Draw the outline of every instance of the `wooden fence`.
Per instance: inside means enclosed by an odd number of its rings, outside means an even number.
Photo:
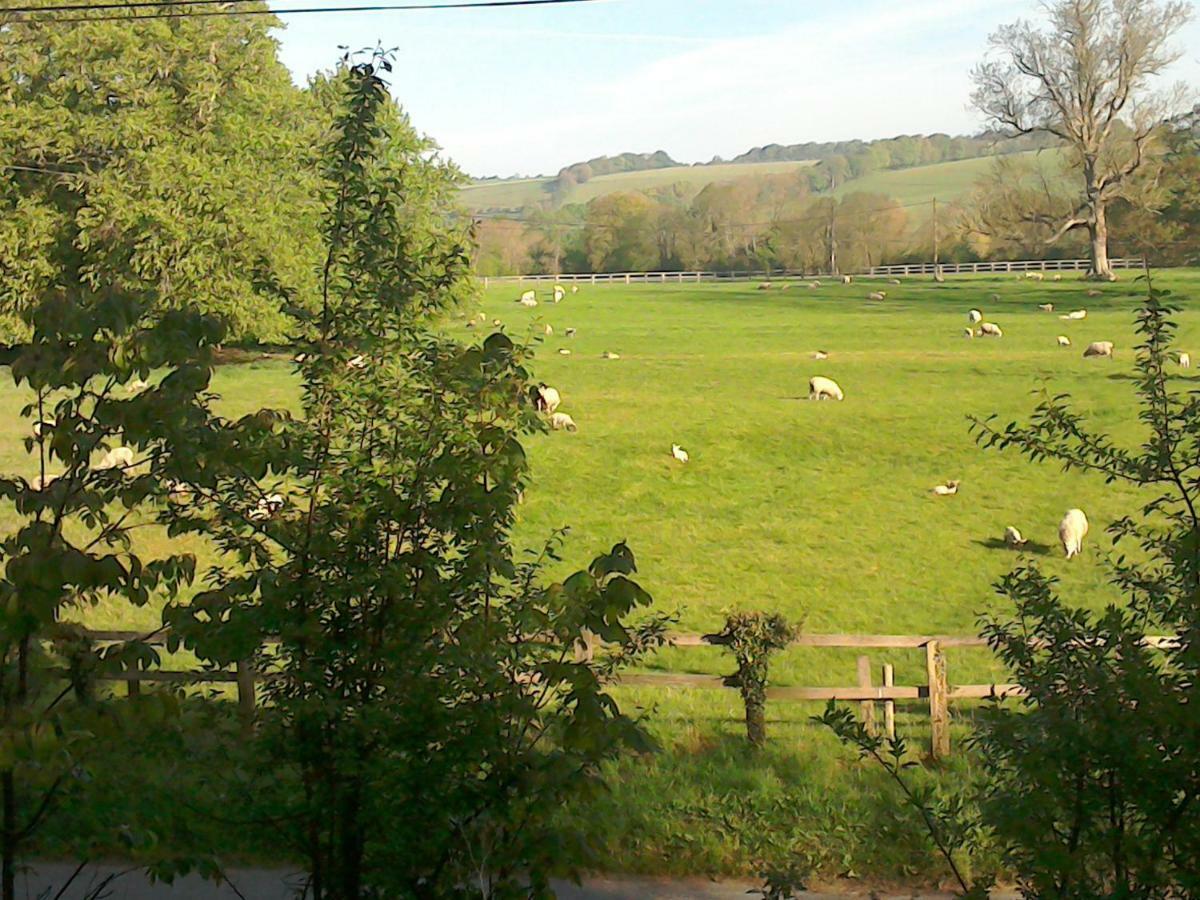
[[[674,284],[801,278],[830,277],[828,273],[806,272],[796,269],[736,271],[625,272],[613,273],[533,274],[483,277],[484,285],[509,283],[518,284],[530,283],[535,285],[552,283],[573,284]],[[869,277],[931,275],[939,271],[944,275],[961,274],[1084,271],[1090,267],[1090,261],[1085,259],[1029,260],[967,263],[930,263],[878,266],[846,274]],[[1117,258],[1109,261],[1114,269],[1141,268],[1142,260],[1135,258]]]

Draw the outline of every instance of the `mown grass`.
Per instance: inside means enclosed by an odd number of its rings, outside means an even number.
[[[580,430],[529,437],[533,481],[520,512],[517,543],[535,548],[556,528],[571,527],[559,574],[586,564],[595,553],[625,539],[638,555],[640,580],[685,631],[715,631],[730,608],[781,611],[811,632],[974,633],[979,615],[1007,610],[991,585],[1020,558],[998,544],[1005,525],[1016,525],[1037,548],[1031,553],[1075,604],[1094,609],[1120,600],[1105,579],[1106,524],[1137,509],[1148,497],[1130,488],[977,448],[968,432],[968,415],[1025,418],[1041,391],[1068,392],[1093,426],[1130,445],[1141,439],[1132,382],[1133,316],[1143,289],[1129,276],[1087,298],[1091,285],[1075,280],[1034,284],[1003,276],[889,284],[883,304],[864,299],[878,283],[762,291],[749,284],[586,287],[560,304],[519,307],[517,286],[494,287],[477,306],[511,333],[543,340],[534,368],[539,378],[557,387]],[[742,873],[804,845],[830,874],[853,872],[879,877],[936,876],[940,868],[912,848],[920,842],[879,781],[809,720],[814,704],[771,703],[772,742],[767,754],[752,757],[741,744],[738,700],[732,692],[625,689],[619,695],[630,708],[647,710],[664,752],[615,766],[613,788],[604,803],[565,811],[563,820],[595,837],[604,866],[628,871]],[[287,362],[264,359],[218,370],[215,387],[230,414],[265,405],[294,406],[298,392]],[[853,682],[855,651],[800,649],[781,653],[772,675],[777,684],[843,684]],[[22,397],[7,383],[0,392],[0,468],[33,474],[20,442],[29,426],[17,416]],[[1183,269],[1155,276],[1181,303],[1179,348],[1200,347],[1200,322],[1190,298],[1200,295],[1200,271]],[[1085,509],[1093,526],[1082,556],[1067,563],[1057,546],[1056,523],[1072,505]],[[730,665],[716,650],[681,648],[660,653],[652,667],[698,673],[726,672]],[[950,681],[962,683],[1002,676],[984,651],[960,650],[951,653]],[[102,607],[87,616],[96,626],[152,627],[158,611]],[[895,662],[898,684],[924,680],[919,651],[878,651],[871,663]],[[965,340],[962,333],[970,307],[979,307],[1006,332],[1000,340]],[[844,403],[805,401],[807,379],[816,373],[836,378],[847,392]],[[1082,348],[1090,340],[1114,340],[1115,360],[1083,360]],[[948,477],[963,482],[958,496],[935,498],[929,488]],[[901,716],[922,739],[928,726],[916,706]],[[481,336],[463,327],[471,308],[444,326],[466,340]],[[971,763],[957,757],[943,775],[958,781]],[[692,456],[687,466],[671,459],[670,444],[681,443]],[[1195,389],[1197,374],[1174,371],[1180,390]],[[1058,312],[1086,307],[1084,321],[1063,322]],[[1055,346],[1058,333],[1073,338],[1070,350]],[[4,509],[0,529],[12,528],[15,517]],[[1036,309],[1043,301],[1055,303],[1054,315]]]

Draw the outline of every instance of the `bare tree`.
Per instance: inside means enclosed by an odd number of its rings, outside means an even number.
[[[1086,228],[1090,237],[1092,278],[1113,279],[1107,252],[1107,205],[1114,199],[1131,194],[1131,179],[1156,156],[1155,135],[1161,123],[1182,103],[1186,93],[1182,86],[1163,94],[1152,91],[1149,84],[1181,55],[1169,42],[1191,15],[1189,3],[1146,0],[1059,0],[1045,4],[1050,30],[1042,31],[1023,19],[1004,27],[990,37],[991,48],[1000,57],[986,60],[974,69],[974,105],[995,125],[1012,136],[1046,132],[1065,142],[1073,163],[1083,176],[1083,201],[1061,221],[1054,221],[1047,243],[1054,242],[1073,229]]]

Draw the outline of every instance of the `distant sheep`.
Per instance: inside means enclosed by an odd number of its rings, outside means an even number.
[[[1181,368],[1189,369],[1191,365],[1190,354],[1187,352],[1180,352],[1178,355],[1178,362]]]
[[[762,282],[757,287],[758,290],[769,290],[773,287],[771,282]]]
[[[579,293],[579,289],[578,285],[572,285],[571,290],[572,295]]]
[[[809,382],[809,400],[835,399],[841,402],[844,398],[843,391],[837,383],[831,379],[821,376],[813,376]]]
[[[570,356],[572,352],[570,349],[564,348],[560,348],[558,351],[559,354],[565,356]]]
[[[850,285],[854,278],[850,275],[843,275],[841,278],[843,285]]]
[[[1059,538],[1064,550],[1067,560],[1081,553],[1083,539],[1087,535],[1089,528],[1087,517],[1081,509],[1073,508],[1066,513],[1059,526]]]
[[[873,301],[881,301],[885,300],[886,296],[886,292],[877,291],[868,293],[867,299]]]
[[[971,309],[968,313],[968,317],[969,321],[972,325],[977,324],[982,321],[982,314],[980,310],[976,309]]]
[[[556,285],[553,290],[553,299],[554,303],[559,303],[564,299],[566,294],[564,288]]]
[[[559,431],[564,430],[570,432],[577,432],[577,426],[572,417],[565,413],[557,412],[550,416],[550,426],[552,430]]]
[[[1054,308],[1053,303],[1044,303],[1038,305],[1038,309],[1044,312],[1053,312]]]
[[[1014,549],[1018,549],[1028,542],[1024,539],[1019,530],[1012,526],[1007,526],[1004,533],[1004,541],[1007,546]]]
[[[1056,337],[1058,347],[1070,347],[1071,343],[1070,338],[1064,335],[1060,335]]]
[[[559,392],[554,388],[540,383],[534,390],[534,398],[535,406],[539,412],[546,414],[553,414],[557,409],[561,403],[561,398]]]
[[[284,506],[284,498],[279,493],[272,493],[260,498],[255,507],[246,515],[249,520],[257,522],[268,520]]]
[[[677,444],[672,444],[671,451],[672,456],[678,461],[682,463],[689,463],[690,457],[686,450]]]
[[[1087,292],[1087,296],[1093,298],[1101,296],[1102,292],[1096,289],[1089,289]]]
[[[575,338],[577,331],[575,327],[570,327],[564,330],[565,336],[568,338]]]
[[[533,301],[536,305],[536,291],[531,289],[522,293],[517,301],[524,304],[528,301]],[[530,306],[534,304],[526,304]]]
[[[812,353],[812,358],[819,361],[828,359],[829,355],[827,351],[819,350]]]
[[[1084,358],[1093,357],[1112,357],[1114,348],[1113,342],[1109,341],[1097,341],[1089,344],[1083,353]]]
[[[1004,336],[1001,328],[994,323],[988,322],[981,322],[979,330],[980,336],[995,337],[999,338]]]
[[[620,358],[619,354],[609,351],[605,351],[601,354],[601,358],[609,360],[619,360]]]
[[[960,482],[957,480],[948,480],[947,482],[937,485],[932,489],[932,493],[938,496],[948,496],[957,494]]]
[[[1059,273],[1055,273],[1051,279],[1055,282],[1060,282],[1062,279],[1062,275]]]
[[[996,303],[1000,302],[1001,298],[999,294],[995,293],[992,293],[989,298],[991,302]]]
[[[1045,276],[1040,272],[1029,272],[1025,273],[1026,280],[1043,281]]]
[[[545,336],[553,336],[554,332],[552,325],[546,324],[543,329]]]
[[[134,456],[131,448],[124,446],[119,446],[109,450],[92,468],[97,471],[119,468],[123,469],[132,466],[134,462]]]
[[[1065,320],[1082,320],[1086,318],[1088,312],[1084,309],[1079,309],[1060,316],[1060,319]]]
[[[900,285],[902,284],[901,280],[895,278],[887,279],[887,283],[895,285]]]
[[[495,327],[502,327],[502,321],[498,318],[494,318],[492,321],[492,325]]]

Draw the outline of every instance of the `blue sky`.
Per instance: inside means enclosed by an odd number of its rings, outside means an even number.
[[[580,5],[430,12],[389,12],[292,16],[279,34],[283,58],[298,80],[336,61],[339,45],[397,47],[393,92],[419,126],[471,175],[554,172],[565,164],[602,154],[663,149],[683,162],[706,161],[716,155],[730,157],[762,143],[887,137],[902,133],[971,132],[981,123],[969,106],[969,70],[985,50],[988,32],[1019,17],[1037,17],[1038,3],[1027,0],[605,0]],[[1177,42],[1189,49],[1170,77],[1200,86],[1200,24],[1192,21]]]

